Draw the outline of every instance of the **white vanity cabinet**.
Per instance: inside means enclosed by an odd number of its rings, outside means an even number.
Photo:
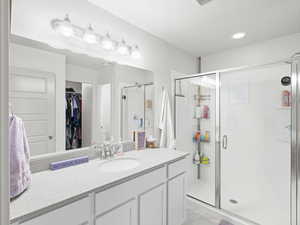
[[[166,190],[165,192],[166,184],[166,178],[167,174],[166,167],[162,167],[151,172],[126,182],[104,191],[97,193],[96,194],[95,213],[96,219],[96,225],[121,225],[165,225],[166,217]],[[113,220],[108,219],[117,215],[120,217]]]
[[[185,218],[185,205],[186,183],[186,160],[180,160],[169,165],[168,168],[168,201],[168,225],[180,225],[184,222]]]
[[[79,200],[67,205],[49,212],[40,216],[36,217],[25,222],[20,224],[21,225],[76,225],[91,225],[90,220],[91,204],[91,200],[88,196],[86,198]]]
[[[96,218],[95,224],[98,225],[118,225],[116,224],[125,225],[136,225],[136,219],[135,214],[136,216],[135,201],[133,200],[130,201],[125,203],[121,205],[117,206],[109,211],[104,213],[104,214]]]
[[[186,169],[185,165],[186,159],[180,159],[180,160],[153,168],[149,171],[142,172],[139,174],[134,174],[107,187],[103,187],[96,191],[88,193],[88,196],[56,209],[36,217],[17,224],[22,225],[51,225],[55,224],[60,225],[181,225],[185,217],[185,181]]]
[[[139,225],[165,225],[166,223],[166,189],[165,185],[160,185],[140,195],[139,200]]]

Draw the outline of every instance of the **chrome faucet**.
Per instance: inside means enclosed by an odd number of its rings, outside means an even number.
[[[121,148],[121,145],[119,144],[108,143],[104,143],[99,145],[98,145],[97,149],[99,150],[100,158],[101,159],[105,159],[103,160],[107,159],[112,158],[118,153]]]

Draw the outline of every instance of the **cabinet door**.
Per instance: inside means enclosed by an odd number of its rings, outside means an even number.
[[[166,199],[165,188],[166,188],[165,184],[163,184],[139,196],[139,225],[165,225],[166,223]]]
[[[136,219],[137,221],[135,206],[135,201],[133,200],[131,201],[126,203],[120,206],[116,207],[101,215],[96,218],[96,225],[136,225]]]
[[[40,216],[30,220],[20,224],[23,225],[55,225],[53,224],[61,225],[59,224],[68,225],[88,225],[90,220],[91,208],[90,209],[91,204],[90,197],[89,199],[88,197],[83,199],[62,207],[60,208]]]
[[[182,225],[185,219],[185,189],[186,181],[185,174],[176,177],[172,179],[168,182],[168,225]]]

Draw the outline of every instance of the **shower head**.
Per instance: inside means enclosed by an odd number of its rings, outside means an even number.
[[[140,88],[144,85],[143,84],[139,84],[137,81],[135,84],[136,87]]]

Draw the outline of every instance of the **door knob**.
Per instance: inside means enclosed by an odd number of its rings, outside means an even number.
[[[53,138],[53,136],[48,136],[49,140],[52,140]]]

